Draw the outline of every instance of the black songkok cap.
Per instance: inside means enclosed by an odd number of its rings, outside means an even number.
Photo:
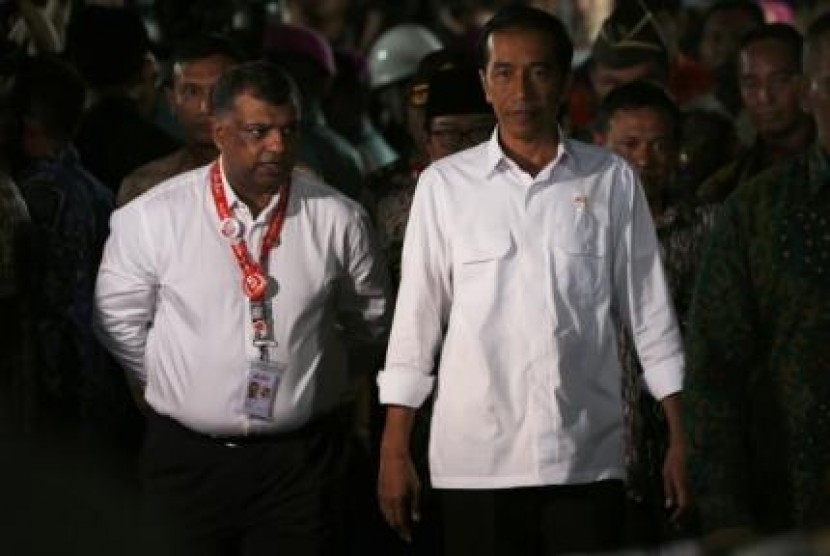
[[[461,114],[492,114],[492,108],[486,100],[478,73],[474,68],[464,66],[436,72],[430,79],[428,85],[429,93],[425,107],[425,115],[427,119],[439,116]]]

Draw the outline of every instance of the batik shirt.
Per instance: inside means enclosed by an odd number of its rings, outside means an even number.
[[[688,376],[684,395],[690,438],[690,472],[705,529],[728,526],[752,526],[762,531],[786,529],[828,518],[830,498],[830,167],[827,154],[817,147],[765,172],[737,190],[722,209],[703,260],[691,310],[688,344]]]
[[[102,249],[108,233],[108,221],[113,204],[112,194],[79,164],[75,149],[68,148],[57,155],[37,160],[20,176],[20,190],[31,214],[33,243],[32,274],[34,341],[40,394],[49,410],[64,417],[81,418],[93,396],[92,389],[100,389],[103,380],[110,378],[105,375],[103,353],[92,335],[91,323],[93,292]]]
[[[624,414],[626,425],[626,446],[627,492],[633,499],[641,501],[649,500],[662,506],[664,499],[662,493],[662,468],[668,441],[665,419],[661,405],[647,392],[642,384],[642,371],[630,333],[620,325],[619,351],[623,369]],[[686,327],[688,309],[698,266],[705,243],[714,223],[716,208],[712,205],[693,206],[689,204],[680,204],[668,207],[655,223],[662,257],[679,322],[683,331]]]
[[[0,173],[0,297],[7,297],[16,293],[19,278],[15,255],[19,245],[19,240],[22,228],[29,220],[27,209],[15,183],[5,174]]]
[[[378,171],[371,175],[369,179],[370,192],[374,197],[374,216],[381,246],[389,269],[392,286],[396,292],[400,278],[401,254],[406,227],[415,190],[417,177],[417,172],[412,170],[404,161],[399,162]]]

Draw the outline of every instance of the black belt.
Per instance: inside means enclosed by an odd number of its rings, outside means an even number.
[[[183,425],[174,419],[148,408],[147,419],[151,429],[171,432],[188,438],[195,441],[232,448],[287,441],[329,430],[335,430],[342,427],[343,419],[343,412],[337,409],[315,417],[307,423],[296,429],[289,431],[256,433],[248,435],[211,435],[195,431]]]

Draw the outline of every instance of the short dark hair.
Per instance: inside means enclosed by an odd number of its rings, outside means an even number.
[[[746,33],[741,40],[739,46],[739,52],[744,50],[754,43],[766,40],[774,40],[783,43],[789,50],[793,61],[797,68],[797,71],[801,72],[801,65],[803,49],[803,40],[802,36],[796,28],[788,24],[782,23],[771,23],[752,30]]]
[[[269,62],[260,60],[239,65],[229,69],[221,76],[213,92],[212,104],[214,116],[225,114],[232,110],[236,97],[243,93],[248,93],[257,98],[274,105],[293,104],[299,117],[300,111],[300,96],[296,85],[291,77],[280,67]]]
[[[11,92],[11,106],[14,116],[21,119],[30,119],[41,125],[46,134],[50,139],[62,142],[70,141],[74,136],[84,110],[86,89],[83,80],[73,67],[52,55],[42,54],[24,61],[16,76]]]
[[[184,39],[177,44],[172,53],[171,62],[176,63],[190,62],[215,56],[223,56],[241,64],[248,58],[240,47],[229,38],[223,35],[215,34],[199,34]]]
[[[809,72],[814,64],[816,54],[822,47],[821,43],[826,35],[830,34],[830,12],[826,12],[811,23],[806,32],[804,38],[804,53],[803,60],[805,72]]]
[[[751,20],[758,25],[764,25],[765,21],[765,17],[762,9],[759,4],[752,0],[722,0],[712,4],[704,13],[701,19],[701,28],[703,28],[711,17],[718,12],[739,10],[744,11]]]
[[[84,7],[74,15],[67,29],[66,50],[69,58],[89,85],[95,88],[130,85],[138,80],[147,54],[150,50],[150,39],[146,28],[138,12],[131,9],[91,5]]]
[[[662,87],[654,83],[640,80],[622,85],[612,90],[602,102],[597,119],[598,126],[601,131],[609,131],[611,119],[617,112],[647,108],[659,112],[672,126],[672,137],[676,145],[679,145],[681,134],[682,114],[677,104]]]
[[[489,58],[489,51],[488,42],[491,35],[497,32],[510,29],[535,30],[549,36],[553,42],[557,64],[563,75],[570,73],[573,56],[573,44],[567,30],[561,20],[555,16],[545,11],[520,4],[510,4],[498,10],[482,29],[478,41],[479,63],[481,69],[486,69]]]

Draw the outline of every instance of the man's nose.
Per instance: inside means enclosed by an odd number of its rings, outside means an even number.
[[[272,129],[267,134],[265,138],[265,148],[270,151],[280,153],[285,149],[285,138],[281,132],[277,129]]]

